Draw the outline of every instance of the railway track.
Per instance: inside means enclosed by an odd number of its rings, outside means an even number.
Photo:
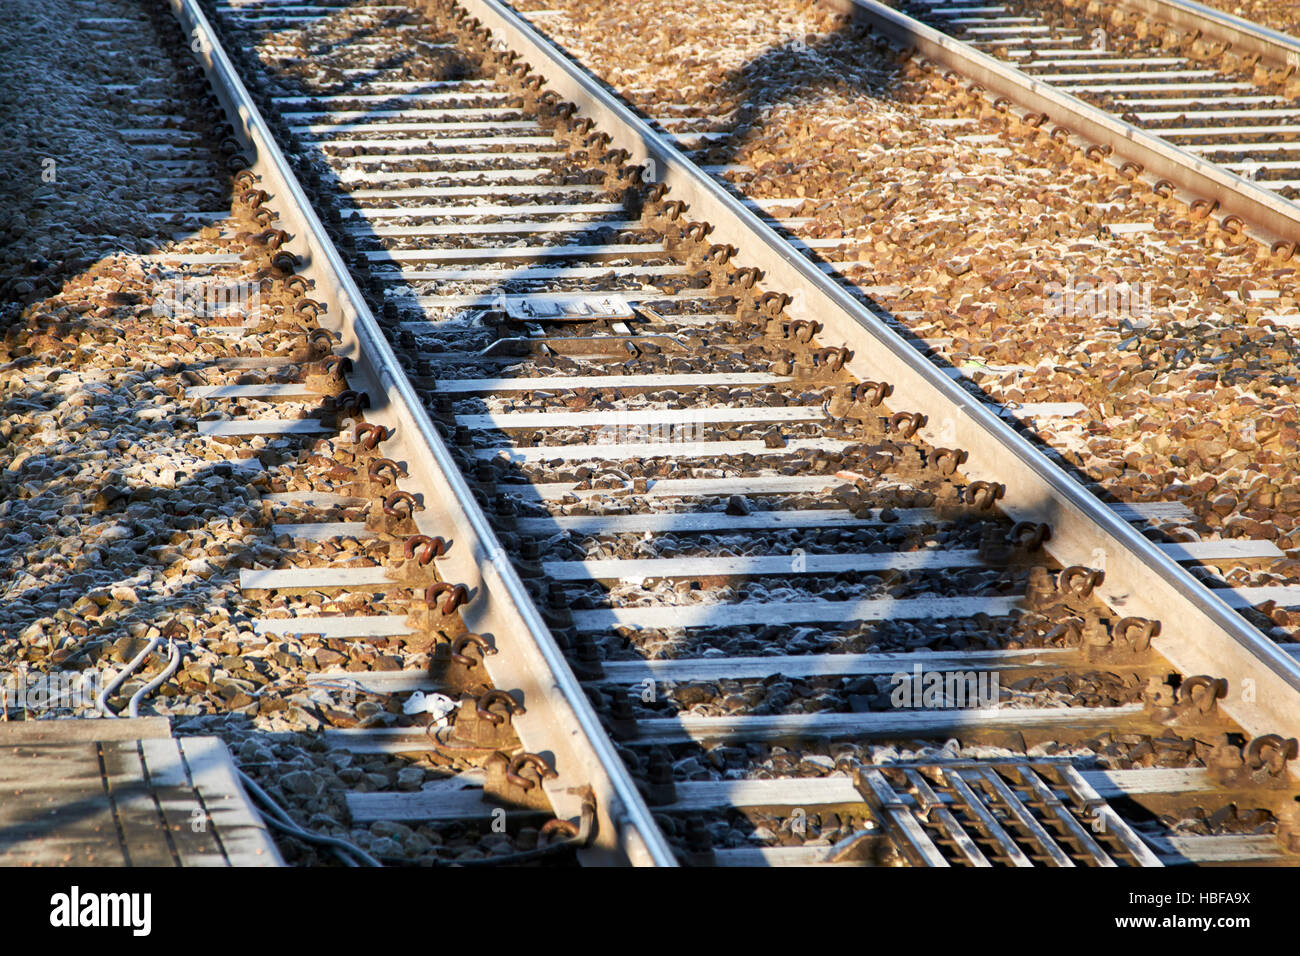
[[[500,655],[511,686],[548,703],[526,717],[475,670],[468,718],[434,747],[443,757],[410,760],[368,745],[391,723],[435,727],[445,697],[409,711],[358,688],[353,671],[429,668],[431,645],[466,635],[466,620],[493,637],[492,653],[510,652],[510,633],[527,631],[509,616],[508,584],[492,578],[493,600],[483,596],[498,556],[485,553],[470,516],[456,510],[457,488],[425,477],[449,475],[410,409],[406,382],[200,14],[164,4],[68,4],[59,28],[21,24],[52,42],[103,46],[110,97],[99,106],[62,112],[64,144],[99,130],[120,130],[92,153],[60,152],[34,213],[25,195],[9,208],[29,212],[6,220],[19,270],[5,279],[5,615],[3,719],[167,716],[194,768],[198,795],[218,793],[209,737],[220,736],[239,762],[244,787],[284,838],[289,862],[430,863],[606,857],[637,853],[635,807],[624,812],[622,841],[590,836],[597,821],[611,835],[619,802],[582,763],[596,760],[534,646]],[[31,767],[6,767],[5,860],[57,862],[65,845],[83,862],[166,859],[119,798],[106,793],[104,847],[92,845],[77,804],[60,809],[74,832],[11,846],[20,834],[47,831],[46,806],[32,810]],[[506,827],[487,814],[416,828],[389,823],[352,833],[344,793],[433,788],[455,793],[496,750],[507,754],[475,792],[503,787],[525,796]],[[120,769],[114,743],[104,787],[134,786],[129,775],[186,765],[151,741],[131,742],[138,766]],[[214,849],[188,837],[187,817],[169,857],[187,864]],[[29,55],[16,83],[46,84],[57,71]],[[49,263],[51,234],[69,225],[86,230]],[[530,719],[559,771],[526,754]],[[118,741],[124,731],[110,728],[64,735],[68,740]],[[326,725],[353,733],[332,750],[318,732]],[[65,764],[74,801],[82,758],[79,750]],[[228,812],[219,819],[227,841],[239,835]],[[228,841],[223,859],[252,859]],[[336,667],[344,674],[325,682],[312,678]],[[428,518],[437,534],[413,538]]]
[[[269,540],[229,565],[239,592],[238,640],[219,662],[286,654],[313,660],[284,678],[293,715],[292,762],[246,734],[237,752],[249,771],[302,815],[345,807],[351,831],[325,816],[318,825],[385,859],[450,860],[418,841],[469,821],[507,821],[497,861],[530,860],[581,846],[585,860],[736,865],[1284,863],[1292,859],[1297,664],[1178,565],[1230,566],[1282,558],[1276,544],[1242,535],[1179,541],[1156,530],[1197,521],[1178,500],[1105,507],[979,399],[925,359],[863,301],[754,213],[804,207],[804,196],[735,198],[544,41],[517,15],[496,3],[350,6],[229,0],[208,7],[177,4],[253,168],[235,181],[244,212],[269,219],[257,245],[289,325],[283,347],[266,350],[264,327],[244,325],[221,334],[258,352],[238,359],[278,373],[182,379],[202,436],[244,448]],[[1244,609],[1267,599],[1246,580],[1217,592]],[[441,729],[439,692],[461,698]]]
[[[1037,114],[1010,115],[931,66],[892,62],[889,46],[806,9],[775,10],[771,23],[756,23],[744,6],[727,7],[716,25],[698,22],[688,5],[638,35],[637,54],[614,62],[598,30],[554,9],[537,20],[602,74],[621,77],[630,99],[740,196],[775,207],[775,220],[799,246],[913,340],[973,393],[991,396],[1009,417],[1018,418],[1096,488],[1125,502],[1182,501],[1197,514],[1195,520],[1165,522],[1161,529],[1181,538],[1265,536],[1291,551],[1286,508],[1255,507],[1266,476],[1289,473],[1268,442],[1253,442],[1257,423],[1291,418],[1289,331],[1295,308],[1285,241],[1274,256],[1204,213],[1206,206],[1134,176],[1132,165],[1103,176],[1105,150],[1040,132]],[[696,87],[657,54],[668,38],[692,31],[707,39],[709,52],[688,63],[705,81]],[[1269,596],[1282,604],[1292,600],[1286,562],[1276,562],[1249,583],[1283,586]],[[1279,642],[1291,643],[1285,612],[1263,617],[1247,614]],[[812,129],[836,144],[833,158],[811,158],[806,145]],[[1151,432],[1157,421],[1180,439],[1176,444]],[[1221,442],[1214,451],[1186,440],[1213,437]],[[963,231],[941,228],[950,217],[967,224]],[[1228,574],[1235,583],[1247,583],[1241,570]]]
[[[1300,85],[1293,77],[1300,60],[1300,40],[1223,16],[1198,4],[1174,2],[1103,5],[1086,3],[985,5],[923,2],[900,7],[975,49],[1014,64],[1023,73],[1097,105],[1187,151],[1292,200],[1300,195],[1295,97]]]

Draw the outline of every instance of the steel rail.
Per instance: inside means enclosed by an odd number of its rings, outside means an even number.
[[[1176,27],[1200,29],[1204,38],[1220,42],[1229,42],[1234,54],[1259,54],[1261,60],[1300,68],[1300,39],[1190,0],[1117,0],[1118,4],[1148,18],[1164,21]]]
[[[499,652],[484,659],[495,687],[523,693],[527,711],[511,721],[526,749],[550,755],[558,777],[542,782],[558,817],[580,818],[587,786],[597,799],[597,831],[591,846],[580,855],[586,863],[676,866],[676,859],[582,689],[436,429],[268,127],[196,0],[169,0],[225,111],[292,238],[284,247],[300,257],[299,274],[314,280],[314,294],[332,306],[319,321],[342,337],[341,353],[354,361],[349,387],[369,392],[372,402],[366,417],[392,431],[384,446],[385,454],[406,464],[409,489],[422,493],[428,511],[416,516],[429,532],[449,538],[453,544],[438,566],[443,577],[466,584],[474,598],[460,610],[467,627],[490,637]]]
[[[767,285],[803,299],[803,311],[824,323],[823,342],[844,342],[855,352],[847,367],[861,379],[893,382],[898,401],[928,417],[920,436],[934,444],[967,448],[971,457],[962,472],[969,478],[1003,482],[1008,489],[1001,508],[1014,520],[1046,521],[1053,526],[1053,539],[1044,547],[1062,565],[1104,565],[1107,577],[1096,593],[1110,606],[1127,614],[1163,620],[1166,626],[1152,644],[1184,675],[1211,674],[1229,679],[1230,691],[1220,706],[1252,736],[1270,733],[1300,736],[1300,664],[1239,617],[1232,609],[1065,473],[990,410],[950,380],[848,290],[836,284],[773,229],[694,164],[665,136],[657,132],[515,12],[497,0],[459,0],[460,5],[527,61],[557,94],[572,102],[636,162],[653,161],[672,198],[686,202],[692,217],[713,223],[712,239],[738,247],[735,265],[759,267]],[[937,34],[942,49],[953,42]]]
[[[1279,240],[1300,241],[1300,205],[1194,154],[1015,67],[874,0],[819,0],[824,6],[867,25],[903,47],[911,47],[943,68],[954,70],[990,93],[1020,105],[1029,114],[1046,113],[1050,120],[1043,127],[1061,125],[1072,131],[1072,139],[1081,147],[1096,144],[1113,148],[1109,161],[1118,165],[1130,159],[1143,165],[1145,179],[1170,181],[1188,204],[1197,199],[1217,200],[1221,216],[1238,215],[1246,225],[1242,228],[1267,246]]]

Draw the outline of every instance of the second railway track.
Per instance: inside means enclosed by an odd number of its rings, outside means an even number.
[[[1299,128],[1296,124],[1297,67],[1300,63],[1300,43],[1291,37],[1237,23],[1196,5],[1172,0],[1150,3],[1011,3],[1004,5],[922,1],[900,7],[975,48],[1012,64],[1030,76],[1091,102],[1183,149],[1294,200],[1300,193]]]

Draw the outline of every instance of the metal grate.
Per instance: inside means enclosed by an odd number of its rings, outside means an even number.
[[[1070,763],[1061,761],[1003,760],[890,764],[856,771],[855,784],[902,855],[915,866],[1127,866],[1158,867],[1163,865],[1141,839],[1097,793]]]

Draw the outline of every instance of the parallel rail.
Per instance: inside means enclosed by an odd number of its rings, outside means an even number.
[[[1253,157],[1270,157],[1296,140],[1294,132],[1277,137],[1269,134],[1279,110],[1289,99],[1280,93],[1254,97],[1268,107],[1255,143],[1238,143],[1233,126],[1250,129],[1252,103],[1240,99],[1240,92],[1257,92],[1252,83],[1190,82],[1176,103],[1162,106],[1167,82],[1184,80],[1178,70],[1214,77],[1215,70],[1174,50],[1161,59],[1159,46],[1149,42],[1138,57],[1089,47],[1094,41],[1087,30],[1057,40],[1030,16],[1007,19],[1008,26],[998,26],[1004,16],[1026,12],[1006,6],[972,8],[984,13],[963,16],[963,3],[921,1],[927,23],[873,0],[823,0],[828,7],[871,26],[902,46],[913,47],[942,70],[950,70],[1017,105],[1045,129],[1064,128],[1080,149],[1096,145],[1110,150],[1111,164],[1140,163],[1147,181],[1168,180],[1185,201],[1214,203],[1219,218],[1239,217],[1247,232],[1268,245],[1300,240],[1300,205],[1277,194],[1289,181],[1273,186],[1240,174],[1264,168]],[[1165,24],[1176,34],[1228,46],[1233,57],[1256,57],[1255,71],[1285,73],[1300,64],[1300,41],[1185,0],[1123,0],[1118,6],[1130,19]],[[1218,104],[1224,113],[1213,121],[1185,120],[1187,128],[1204,127],[1202,135],[1162,133],[1162,124],[1184,113],[1212,112]],[[1132,23],[1116,27],[1109,18],[1086,16],[1082,2],[1072,12],[1103,30],[1123,33]],[[996,33],[956,38],[942,31],[945,24]],[[1022,38],[1030,49],[1011,57],[1007,48]],[[1127,74],[1143,83],[1121,85]],[[1290,156],[1272,165],[1289,168]],[[1157,67],[1145,65],[1152,56],[1161,61]],[[1118,104],[1111,110],[1102,107],[1108,100]],[[1172,71],[1162,83],[1159,70]]]
[[[573,102],[637,162],[654,160],[671,195],[686,202],[693,216],[714,224],[712,238],[737,246],[737,264],[761,269],[769,286],[805,296],[808,311],[826,324],[825,341],[846,343],[855,353],[847,367],[862,381],[887,381],[930,421],[918,433],[937,446],[954,442],[971,453],[962,471],[971,479],[1005,483],[1008,492],[999,505],[1014,521],[1049,522],[1055,533],[1045,547],[1062,566],[1087,565],[1099,549],[1106,556],[1107,578],[1099,594],[1108,605],[1151,619],[1180,621],[1177,635],[1167,632],[1155,645],[1184,674],[1223,672],[1235,687],[1247,679],[1262,691],[1254,703],[1224,702],[1225,709],[1251,733],[1300,732],[1300,710],[1295,705],[1300,687],[1300,664],[1249,626],[1222,600],[1072,480],[983,403],[976,401],[928,362],[920,360],[914,348],[852,294],[828,278],[770,226],[684,156],[678,148],[556,50],[533,26],[496,0],[465,0],[464,6],[513,49],[521,51],[551,89]]]
[[[598,816],[597,836],[589,853],[592,859],[672,866],[673,858],[574,677],[417,396],[371,312],[199,5],[193,0],[171,0],[183,28],[200,43],[199,56],[222,105],[253,158],[252,168],[270,188],[273,204],[294,234],[287,247],[301,258],[299,273],[315,281],[315,293],[333,307],[320,321],[342,336],[338,353],[354,361],[349,386],[372,396],[365,418],[390,430],[383,453],[405,465],[409,477],[403,489],[420,495],[428,509],[421,518],[429,534],[445,537],[454,544],[438,564],[441,575],[467,585],[474,599],[461,612],[468,627],[491,638],[500,652],[483,661],[495,685],[520,690],[528,709],[512,721],[523,744],[532,752],[550,752],[557,776],[542,782],[558,816],[579,818],[586,786],[594,792]]]
[[[1265,64],[1275,67],[1290,65],[1300,67],[1300,40],[1290,35],[1191,0],[1121,0],[1124,7],[1138,13],[1152,16],[1177,27],[1199,31],[1208,40],[1230,43],[1233,51],[1238,54],[1258,54]]]

